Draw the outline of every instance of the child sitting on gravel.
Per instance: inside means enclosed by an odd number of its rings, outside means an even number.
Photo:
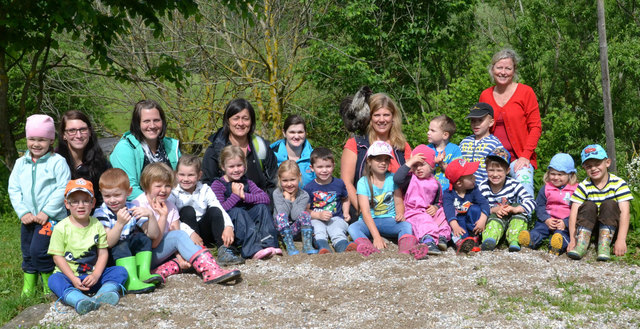
[[[558,153],[551,160],[543,179],[545,184],[540,190],[536,199],[536,212],[538,219],[534,228],[530,231],[522,231],[519,236],[519,245],[535,249],[541,245],[543,239],[548,237],[552,234],[549,244],[549,252],[553,254],[558,255],[566,250],[569,240],[568,222],[570,211],[569,201],[577,186],[577,180],[576,171],[572,157],[568,154],[564,153]]]
[[[435,151],[425,145],[419,145],[413,151],[410,159],[398,169],[394,176],[394,181],[402,190],[406,190],[404,197],[405,217],[407,222],[411,223],[414,235],[419,239],[420,243],[426,244],[429,249],[429,255],[438,255],[445,250],[451,235],[451,228],[447,222],[443,211],[441,198],[442,192],[440,185],[433,175],[433,169],[435,165]]]

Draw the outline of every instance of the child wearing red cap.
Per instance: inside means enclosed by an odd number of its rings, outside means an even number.
[[[36,283],[38,279],[38,272],[42,277],[42,285],[46,294],[50,292],[47,286],[47,281],[55,267],[52,257],[47,254],[53,226],[67,215],[63,203],[65,186],[71,177],[69,168],[65,158],[53,152],[52,144],[55,138],[55,126],[52,118],[46,115],[36,114],[28,118],[25,126],[27,149],[25,155],[16,161],[9,179],[8,190],[11,203],[18,217],[21,221],[21,249],[23,258],[22,267],[24,274],[24,280],[22,292],[22,296],[32,296],[35,292]]]
[[[479,162],[468,162],[463,159],[455,159],[450,163],[445,171],[445,176],[449,179],[450,183],[449,189],[443,193],[443,205],[445,216],[451,227],[453,236],[452,239],[456,246],[458,252],[468,253],[470,251],[479,251],[478,245],[480,241],[478,237],[484,230],[490,210],[488,202],[481,193],[475,183],[475,178],[474,174],[479,166]]]
[[[435,163],[435,151],[423,144],[418,146],[412,151],[411,158],[399,168],[394,177],[394,181],[404,192],[405,219],[412,225],[414,235],[418,238],[420,242],[427,245],[429,249],[428,254],[433,255],[438,255],[445,250],[451,235],[451,228],[446,221],[442,207],[442,194],[440,185],[433,174]]]

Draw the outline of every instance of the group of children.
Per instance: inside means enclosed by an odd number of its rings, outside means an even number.
[[[241,264],[248,258],[265,259],[284,253],[279,244],[280,237],[288,255],[300,254],[293,239],[302,239],[302,252],[308,254],[354,251],[367,256],[386,247],[384,237],[397,240],[399,252],[421,259],[440,254],[452,243],[459,253],[493,251],[504,237],[510,251],[519,251],[522,247],[537,248],[549,237],[549,252],[558,255],[565,252],[574,260],[585,256],[593,230],[598,230],[597,260],[609,260],[614,236],[613,250],[616,255],[625,254],[631,194],[625,182],[607,171],[610,161],[600,145],[588,145],[580,154],[588,177],[578,185],[574,162],[569,154],[559,153],[552,158],[536,199],[517,181],[509,176],[510,155],[490,132],[493,111],[489,105],[480,103],[471,108],[469,117],[474,134],[464,139],[459,147],[449,142],[456,129],[454,121],[443,115],[434,118],[429,125],[429,145],[418,145],[395,174],[388,171],[393,149],[387,142],[375,141],[367,150],[364,174],[357,183],[357,200],[361,214],[358,220],[349,216],[350,203],[344,181],[333,176],[335,158],[329,149],[321,147],[311,152],[310,167],[317,177],[301,187],[301,172],[295,161],[285,160],[278,169],[278,187],[270,196],[245,176],[247,161],[241,148],[230,145],[222,150],[219,162],[224,175],[207,186],[199,181],[202,175],[200,158],[188,155],[180,158],[175,172],[164,163],[151,163],[142,170],[140,184],[144,192],[132,202],[126,201],[132,190],[126,173],[120,169],[107,169],[98,182],[105,203],[96,206],[92,182],[82,179],[72,180],[65,160],[52,149],[55,133],[53,120],[44,114],[28,117],[26,128],[28,152],[17,161],[9,181],[10,200],[20,220],[24,278],[23,295],[33,295],[39,272],[45,291],[49,288],[80,314],[96,309],[102,304],[117,304],[123,287],[130,293],[150,293],[169,276],[190,268],[201,274],[205,283],[237,282],[241,275],[239,271],[219,267]],[[539,220],[528,230],[534,210]],[[207,248],[217,247],[217,262]]]

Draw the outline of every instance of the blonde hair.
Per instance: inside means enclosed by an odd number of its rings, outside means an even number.
[[[455,133],[456,131],[456,125],[453,119],[449,117],[446,115],[440,115],[433,118],[432,121],[438,123],[443,132],[445,132],[449,133],[449,139],[451,139]]]
[[[221,170],[224,171],[225,162],[233,158],[238,157],[242,160],[246,172],[247,164],[246,155],[242,149],[238,146],[232,145],[228,145],[223,148],[220,154],[219,165]]]
[[[393,100],[387,95],[383,93],[377,93],[370,96],[369,100],[370,114],[370,118],[377,111],[382,108],[388,109],[392,115],[392,124],[389,133],[389,138],[388,142],[394,149],[401,150],[405,150],[406,139],[402,131],[402,121],[401,114]],[[367,129],[367,133],[370,145],[376,140],[376,133],[372,127],[372,121],[370,120]]]
[[[125,190],[129,190],[130,186],[129,178],[125,171],[119,168],[110,168],[105,171],[99,178],[99,186],[100,190],[104,189],[108,189],[117,188]]]
[[[165,183],[167,183],[173,187],[175,187],[175,175],[173,170],[166,164],[161,162],[158,162],[147,165],[142,172],[140,181],[140,185],[143,191],[147,192],[153,183],[159,181]]]
[[[196,169],[196,173],[201,171],[201,166],[202,162],[200,158],[198,156],[189,154],[183,154],[178,161],[178,163],[176,167],[176,171],[182,166],[194,167]]]
[[[577,184],[578,183],[578,179],[576,174],[575,172],[573,173],[568,173],[569,177],[569,179],[568,184],[573,185]],[[549,174],[550,176],[550,171],[553,170],[563,173],[567,174],[567,173],[557,170],[550,168],[549,168],[545,173],[543,177],[543,181],[546,183],[550,182],[550,179]]]
[[[494,54],[491,60],[491,64],[488,66],[488,70],[491,81],[495,84],[495,80],[492,71],[495,64],[499,61],[505,59],[511,59],[513,63],[513,68],[514,72],[513,81],[517,81],[518,77],[517,71],[519,60],[518,56],[513,49],[502,49]]]
[[[301,177],[301,172],[295,160],[286,160],[281,163],[277,173],[278,177],[277,185],[281,190],[282,188],[280,180],[282,175],[286,173],[293,173],[299,180]]]

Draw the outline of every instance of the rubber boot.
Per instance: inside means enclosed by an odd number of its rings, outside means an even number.
[[[506,239],[509,245],[509,252],[517,252],[521,250],[519,242],[519,236],[520,232],[527,230],[527,224],[526,220],[519,218],[513,218],[510,222],[506,234]]]
[[[118,283],[112,282],[105,282],[102,286],[98,291],[94,297],[97,303],[102,304],[109,304],[114,306],[118,304],[120,297],[119,292],[120,288]]]
[[[181,269],[178,262],[176,258],[174,258],[162,264],[152,271],[150,272],[154,274],[159,274],[162,278],[163,279],[163,283],[166,282],[166,278],[172,275],[181,273]]]
[[[302,251],[307,254],[317,254],[318,250],[313,248],[313,228],[314,227],[305,225],[301,227],[301,228],[303,247]]]
[[[372,243],[368,238],[359,238],[355,240],[356,245],[357,243],[356,251],[360,253],[362,255],[366,257],[374,253],[378,253],[380,252]]]
[[[319,250],[318,254],[324,254],[331,253],[331,248],[327,240],[316,240],[316,244]],[[346,242],[346,240],[342,240],[345,242]],[[346,249],[346,244],[345,247]]]
[[[418,241],[416,237],[410,234],[406,234],[399,238],[398,243],[398,251],[399,253],[408,254],[411,249],[416,246]]]
[[[531,245],[531,238],[530,233],[528,230],[524,230],[520,232],[518,236],[518,242],[520,246],[525,246],[529,248],[533,248],[533,245]]]
[[[24,297],[31,297],[35,294],[36,284],[38,276],[37,273],[28,273],[24,272],[23,277],[23,286],[21,296]]]
[[[567,251],[567,256],[575,260],[579,260],[585,255],[589,245],[591,235],[591,231],[585,227],[579,226],[577,230],[576,239],[576,245],[574,249],[568,252]]]
[[[96,310],[100,307],[100,304],[96,302],[96,300],[85,295],[79,290],[75,288],[69,288],[65,291],[63,299],[66,304],[74,308],[78,314],[83,315],[91,311]]]
[[[139,279],[145,283],[151,283],[156,284],[161,283],[165,280],[159,275],[150,273],[150,269],[152,257],[152,251],[142,251],[135,254],[136,263],[138,274]]]
[[[564,243],[564,237],[559,233],[554,233],[551,238],[550,240],[550,244],[549,253],[558,256],[563,251]]]
[[[599,232],[597,258],[598,261],[609,261],[611,256],[610,257],[611,245],[612,239],[615,232],[615,228],[611,226],[601,226]]]
[[[334,248],[335,252],[339,253],[347,251],[356,251],[357,249],[357,244],[354,242],[349,243],[347,240],[339,240],[334,246]]]
[[[504,231],[504,228],[501,222],[497,220],[490,220],[487,224],[482,234],[482,251],[490,251],[494,250],[496,246]]]
[[[49,277],[53,274],[53,272],[50,272],[46,273],[40,273],[42,280],[43,291],[45,295],[48,295],[52,293],[48,286],[48,281]]]
[[[297,255],[300,253],[297,249],[294,244],[293,237],[291,229],[286,229],[282,231],[283,242],[285,245],[285,247],[289,256]]]
[[[128,293],[139,294],[145,293],[149,293],[155,290],[155,285],[142,282],[138,277],[137,270],[136,261],[136,257],[132,256],[121,258],[115,261],[116,265],[124,267],[128,273],[128,277],[126,282],[125,287]]]
[[[234,280],[237,282],[241,275],[240,271],[236,269],[232,270],[225,270],[218,266],[210,252],[206,249],[203,248],[191,257],[190,262],[196,271],[201,274],[205,283],[223,283]]]

